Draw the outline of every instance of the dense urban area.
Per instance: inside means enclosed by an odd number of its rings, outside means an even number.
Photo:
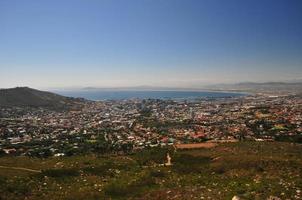
[[[269,92],[249,92],[242,95],[214,98],[207,97],[192,99],[136,99],[91,101],[83,99],[66,97],[25,87],[0,90],[0,199],[23,199],[29,200],[52,199],[77,199],[81,200],[92,199],[131,199],[158,200],[167,199],[186,200],[196,199],[231,200],[263,199],[268,200],[301,199],[302,195],[301,167],[302,135],[302,99],[300,93],[279,91]]]
[[[148,99],[142,100],[138,99],[98,101],[82,101],[80,106],[76,109],[55,111],[41,108],[23,107],[2,107],[0,114],[0,148],[1,154],[20,155],[26,155],[38,157],[59,156],[68,156],[90,152],[95,153],[105,153],[124,154],[147,147],[152,147],[205,142],[232,142],[248,140],[253,141],[281,141],[302,142],[302,100],[301,96],[294,94],[281,95],[257,94],[251,94],[238,97],[218,98],[203,98],[189,101],[185,100],[162,100]]]

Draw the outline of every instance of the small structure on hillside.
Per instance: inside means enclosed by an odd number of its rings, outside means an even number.
[[[171,158],[168,152],[167,154],[167,163],[166,161],[165,166],[171,166],[172,165],[171,160]]]

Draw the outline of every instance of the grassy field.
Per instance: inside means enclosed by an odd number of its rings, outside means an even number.
[[[177,150],[177,152],[167,149],[147,149],[128,156],[102,156],[92,155],[42,159],[23,157],[0,157],[0,199],[25,199],[30,200],[53,199],[68,199],[72,200],[79,199],[164,199],[231,199],[235,194],[243,199],[266,199],[272,195],[281,199],[302,199],[302,145],[287,143],[267,142],[240,142],[236,143],[220,144],[216,147],[205,149]],[[172,166],[161,166],[166,160],[166,154],[169,150],[172,160]]]

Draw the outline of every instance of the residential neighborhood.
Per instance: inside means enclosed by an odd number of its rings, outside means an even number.
[[[299,95],[291,94],[277,96],[268,94],[251,94],[246,96],[223,98],[204,98],[189,100],[130,99],[124,100],[83,101],[81,109],[61,111],[52,111],[44,108],[2,107],[0,114],[0,150],[2,154],[35,156],[39,157],[58,156],[67,156],[91,152],[98,153],[111,153],[122,154],[149,147],[208,142],[227,142],[243,140],[264,141],[279,141],[302,142],[302,117],[301,113],[302,107],[302,99]]]

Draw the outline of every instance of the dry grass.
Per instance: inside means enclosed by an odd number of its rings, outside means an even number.
[[[209,142],[205,143],[200,143],[184,144],[176,144],[175,147],[177,149],[192,149],[207,148],[212,148],[217,146],[217,143],[212,143]]]

